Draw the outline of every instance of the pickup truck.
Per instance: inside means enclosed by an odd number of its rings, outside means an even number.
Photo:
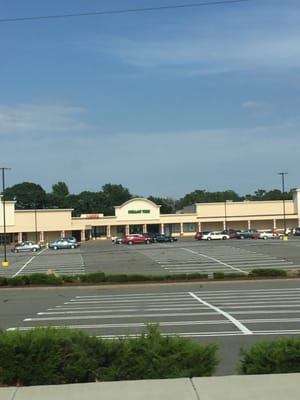
[[[250,238],[255,239],[259,237],[259,232],[255,229],[248,229],[250,230],[240,231],[242,232],[237,232],[237,236],[236,237],[237,239],[241,239]]]

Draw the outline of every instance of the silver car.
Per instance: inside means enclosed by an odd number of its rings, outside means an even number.
[[[80,247],[80,243],[76,242],[70,242],[69,240],[63,239],[58,239],[49,243],[49,248],[54,250],[63,249],[74,249]]]
[[[41,246],[35,242],[33,241],[22,241],[24,242],[19,242],[17,243],[12,251],[15,253],[23,252],[27,252],[32,251],[30,252],[35,252],[41,249]]]

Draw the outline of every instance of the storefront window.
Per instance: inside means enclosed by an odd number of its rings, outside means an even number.
[[[174,224],[169,224],[169,234],[176,233],[180,233],[180,224],[176,224],[178,223]]]
[[[107,227],[105,226],[93,226],[92,229],[92,237],[96,237],[94,238],[101,237],[106,237],[107,235]]]
[[[195,223],[184,223],[183,226],[183,232],[196,232],[197,230],[197,224]]]
[[[143,232],[143,225],[130,225],[130,234],[142,234]]]

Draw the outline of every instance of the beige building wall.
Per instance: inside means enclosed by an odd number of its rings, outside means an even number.
[[[160,215],[160,206],[146,199],[140,198],[134,198],[115,208],[115,216],[103,216],[103,214],[84,214],[80,217],[72,217],[72,209],[59,210],[55,209],[41,210],[14,210],[15,202],[6,202],[6,233],[14,233],[20,239],[25,232],[27,238],[33,240],[38,231],[39,239],[47,242],[59,236],[68,236],[76,231],[83,241],[87,237],[92,238],[92,232],[100,228],[104,233],[101,237],[105,239],[114,235],[119,231],[127,233],[135,229],[144,232],[155,229],[162,233],[171,233],[177,236],[193,236],[197,230],[222,230],[226,227],[234,229],[244,229],[255,228],[259,230],[274,229],[283,230],[283,201],[254,202],[250,201],[238,202],[197,203],[191,208],[189,213],[167,214]],[[286,226],[292,228],[300,225],[300,189],[296,189],[293,200],[285,201]],[[0,216],[0,229],[3,228],[3,220]]]
[[[13,201],[5,201],[5,222],[7,227],[16,225],[15,224],[15,202]],[[4,211],[3,206],[2,197],[0,194],[0,226],[4,227]]]
[[[196,203],[196,213],[203,218],[222,218],[229,217],[233,219],[253,218],[258,219],[263,219],[266,217],[271,217],[282,218],[283,212],[283,201],[245,201],[243,202],[230,202],[208,203]],[[285,204],[286,215],[290,215],[295,216],[295,204],[293,200],[287,200]]]
[[[128,201],[123,204],[123,205],[115,207],[115,216],[118,221],[148,221],[159,220],[160,216],[160,205],[157,205],[151,201],[143,198],[136,198]]]

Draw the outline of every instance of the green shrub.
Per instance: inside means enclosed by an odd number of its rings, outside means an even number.
[[[240,272],[230,272],[226,273],[221,271],[219,272],[214,272],[213,274],[213,278],[216,279],[224,279],[228,278],[231,279],[240,278],[244,277],[244,278],[248,276],[246,273]]]
[[[208,274],[195,272],[196,273],[188,273],[168,275],[168,279],[173,280],[184,280],[201,279],[206,279],[208,278]]]
[[[36,328],[25,332],[17,331],[8,332],[0,331],[0,385],[18,386],[62,384],[110,380],[149,379],[173,378],[199,376],[210,376],[215,370],[217,363],[216,354],[217,346],[213,344],[202,346],[185,338],[160,336],[157,325],[148,325],[148,332],[137,338],[131,338],[108,340],[102,340],[79,331],[75,331],[65,328],[60,329],[50,328]]]
[[[150,275],[148,276],[150,281],[164,281],[168,279],[169,278],[165,275]]]
[[[214,372],[218,362],[216,356],[217,345],[213,344],[202,346],[185,338],[179,337],[163,336],[159,333],[157,325],[148,325],[148,332],[135,339],[119,339],[120,346],[110,368],[103,372],[105,380],[129,380],[174,378],[200,376],[210,376]]]
[[[264,374],[287,373],[296,373],[300,372],[300,337],[294,338],[287,338],[258,342],[249,349],[241,349],[240,372],[244,374]]]
[[[135,281],[149,281],[149,276],[140,274],[129,274],[131,275],[127,275],[127,278],[129,282],[132,281],[132,282]]]
[[[228,272],[230,273],[225,273],[225,278],[244,278],[248,276],[248,274],[247,273],[239,272]]]
[[[7,278],[5,277],[0,276],[0,286],[5,286],[9,283],[7,283]]]
[[[285,270],[268,268],[263,268],[259,269],[253,269],[249,274],[249,276],[253,277],[260,276],[268,277],[269,276],[287,276],[287,272]]]
[[[213,272],[213,279],[224,279],[225,277],[225,273],[223,272]]]
[[[94,272],[96,273],[83,274],[79,276],[81,282],[88,282],[92,283],[103,282],[106,280],[105,274],[102,272]]]
[[[64,283],[79,283],[81,281],[80,276],[81,275],[62,275],[62,279]]]
[[[61,276],[57,276],[53,273],[46,274],[44,273],[34,273],[28,276],[28,283],[31,284],[42,284],[55,285],[59,285],[63,283],[63,279]]]
[[[107,275],[105,276],[105,280],[108,282],[128,282],[128,275],[124,274],[110,274],[112,275]]]
[[[94,381],[98,366],[106,358],[100,340],[78,331],[73,331],[65,329],[43,328],[37,328],[31,331],[23,332],[18,331],[12,332],[2,332],[0,335],[0,384],[9,385],[44,385],[59,384]]]
[[[22,286],[27,284],[28,280],[29,279],[25,276],[17,275],[19,276],[12,277],[8,277],[7,280],[7,284],[11,286]]]

